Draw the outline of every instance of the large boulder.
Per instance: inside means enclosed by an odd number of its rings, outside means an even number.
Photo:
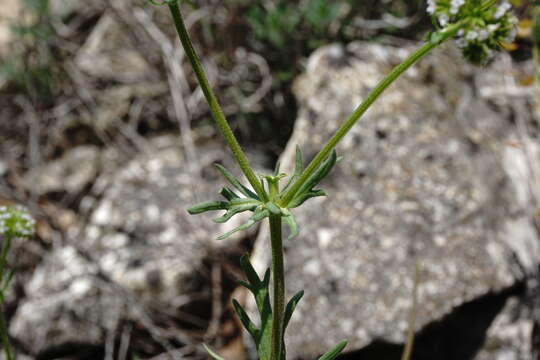
[[[185,157],[179,137],[167,136],[150,140],[148,151],[129,161],[102,156],[107,162],[100,165],[105,170],[93,183],[91,194],[81,201],[81,214],[88,214],[88,220],[68,231],[64,242],[57,242],[37,268],[25,288],[25,296],[11,322],[11,333],[35,352],[46,346],[71,342],[102,343],[108,331],[113,331],[120,321],[126,319],[141,322],[146,328],[152,324],[144,309],[189,322],[194,320],[180,310],[194,299],[210,300],[209,282],[202,276],[203,261],[217,251],[223,254],[234,250],[234,245],[245,233],[218,243],[214,238],[241,224],[241,217],[222,224],[212,223],[210,215],[190,216],[185,209],[191,205],[216,197],[223,180],[212,164],[219,161],[236,173],[236,168],[231,165],[231,158],[221,144],[199,145],[197,159],[190,163]]]
[[[520,136],[514,121],[518,115],[526,122],[532,119],[526,104],[532,97],[532,88],[519,87],[514,79],[520,75],[507,56],[482,70],[465,63],[453,47],[447,46],[429,55],[391,86],[336,148],[344,158],[321,186],[330,197],[312,199],[295,211],[301,230],[299,237],[285,243],[287,291],[289,295],[304,288],[305,294],[294,315],[286,337],[291,359],[311,359],[329,349],[341,339],[349,339],[349,350],[359,349],[377,340],[403,344],[408,322],[415,264],[420,263],[421,279],[416,325],[418,329],[443,318],[459,306],[490,293],[509,289],[535,268],[538,260],[538,239],[532,226],[530,209],[518,199],[511,179],[515,168],[507,153],[508,147],[519,147]],[[344,47],[336,45],[320,48],[309,58],[305,74],[296,81],[294,91],[299,101],[299,112],[293,135],[281,160],[289,173],[293,166],[294,148],[297,144],[310,160],[343,121],[381,79],[415,48],[410,46],[398,47],[356,42]],[[263,231],[259,237],[253,259],[259,271],[270,265],[268,232]],[[511,105],[516,101],[523,105],[520,110]]]

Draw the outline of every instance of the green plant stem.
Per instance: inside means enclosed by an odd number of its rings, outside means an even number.
[[[7,325],[5,320],[4,313],[4,303],[3,305],[4,294],[0,293],[0,329],[2,345],[7,360],[13,360],[14,358],[12,352],[11,346],[9,341]],[[4,286],[4,279],[6,267],[7,267],[6,262],[8,253],[11,246],[11,236],[5,236],[2,242],[2,250],[0,256],[0,287],[1,285],[0,291],[1,293]]]
[[[438,41],[431,40],[418,49],[403,62],[394,68],[391,73],[384,78],[370,93],[367,97],[355,110],[318,153],[303,172],[300,177],[289,189],[282,197],[280,205],[285,208],[294,197],[296,193],[326,158],[335,147],[369,108],[390,85],[401,75],[414,64],[432,50],[448,39],[456,34],[463,24],[458,23],[450,26],[439,33],[440,37]]]
[[[168,4],[180,39],[184,49],[198,80],[210,108],[212,114],[218,126],[241,169],[247,179],[257,194],[263,201],[267,201],[267,196],[261,183],[252,169],[246,156],[239,144],[226,119],[214,93],[210,85],[199,57],[196,52],[191,41],[187,30],[177,1],[173,1]]]
[[[3,284],[5,272],[7,266],[6,264],[7,260],[7,256],[9,252],[11,245],[12,240],[11,236],[6,236],[4,237],[4,241],[2,241],[2,249],[0,255],[0,286],[4,285]]]
[[[2,345],[4,349],[5,357],[6,355],[6,360],[13,360],[14,358],[12,353],[11,346],[9,340],[7,331],[7,327],[4,315],[4,309],[3,304],[0,304],[0,329],[2,341]]]
[[[285,303],[285,288],[284,265],[283,255],[282,234],[282,220],[280,215],[271,215],[269,220],[270,222],[270,229],[272,253],[273,296],[273,306],[272,311],[273,317],[271,343],[271,353],[270,360],[280,360],[282,345],[282,326]]]

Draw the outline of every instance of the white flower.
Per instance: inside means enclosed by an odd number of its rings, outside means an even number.
[[[495,32],[500,26],[499,24],[491,24],[487,26],[487,30],[491,33]]]
[[[452,0],[450,6],[451,4],[450,12],[452,15],[456,15],[459,11],[460,8],[465,4],[465,0]]]
[[[439,23],[442,27],[446,27],[449,23],[450,19],[448,15],[446,14],[441,14],[438,18]]]
[[[427,12],[432,15],[435,13],[436,9],[436,4],[435,0],[428,0],[427,3],[428,3]]]
[[[476,40],[479,36],[479,33],[475,30],[471,30],[467,33],[466,38],[467,40],[472,41]]]
[[[482,41],[487,40],[490,34],[488,30],[484,29],[481,29],[478,33],[478,40]]]
[[[505,0],[499,5],[494,15],[494,19],[498,19],[504,16],[509,9],[510,11],[511,6],[510,3],[509,3]]]
[[[504,41],[508,43],[512,43],[514,41],[517,34],[517,31],[514,27],[509,33],[505,39]]]

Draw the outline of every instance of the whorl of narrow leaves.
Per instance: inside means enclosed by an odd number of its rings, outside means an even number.
[[[269,195],[270,201],[263,202],[256,193],[241,183],[231,172],[221,165],[217,164],[215,166],[228,182],[232,185],[232,189],[227,187],[222,188],[220,192],[225,201],[212,201],[199,204],[188,209],[189,213],[193,215],[209,211],[226,210],[223,215],[213,220],[218,223],[226,222],[236,215],[248,211],[253,213],[247,222],[218,237],[218,240],[224,239],[237,232],[248,229],[271,215],[280,215],[289,228],[289,239],[293,238],[299,234],[299,228],[295,216],[290,210],[301,205],[310,198],[321,196],[326,196],[326,192],[315,188],[330,172],[334,166],[340,159],[334,150],[330,155],[298,190],[290,203],[285,207],[280,206],[281,195],[299,178],[303,170],[303,155],[297,146],[296,153],[295,170],[285,187],[274,196]],[[261,183],[267,183],[267,188],[279,189],[279,183],[286,175],[279,172],[279,162],[272,175],[260,176]]]

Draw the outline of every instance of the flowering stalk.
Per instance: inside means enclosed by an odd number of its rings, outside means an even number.
[[[458,32],[462,25],[460,24],[454,24],[438,34],[437,38],[433,38],[407,58],[406,60],[394,68],[392,72],[377,85],[337,131],[319,152],[304,171],[300,177],[284,195],[281,200],[281,206],[287,207],[296,194],[296,193],[329,155],[330,153],[376,100],[380,97],[383,92],[409,68],[432,50],[448,39],[454,36]]]
[[[269,217],[272,256],[273,292],[271,307],[269,294],[270,268],[261,280],[246,256],[241,258],[241,265],[248,279],[240,284],[248,289],[255,298],[260,317],[260,326],[255,325],[237,301],[232,302],[242,323],[254,340],[260,360],[286,360],[284,333],[296,306],[303,295],[303,290],[296,293],[285,306],[285,289],[282,224],[286,224],[290,230],[289,238],[296,236],[299,232],[295,217],[291,210],[301,205],[310,198],[327,195],[324,191],[316,187],[330,172],[340,158],[336,155],[335,147],[388,87],[413,65],[431,51],[449,39],[456,37],[465,57],[475,63],[484,64],[501,44],[513,37],[515,20],[508,12],[509,6],[506,1],[492,0],[428,0],[428,11],[434,19],[438,28],[427,37],[427,42],[396,67],[379,83],[334,134],[304,170],[302,152],[297,148],[294,174],[280,191],[279,181],[288,175],[279,172],[279,163],[272,175],[256,176],[226,120],[206,77],[200,60],[193,47],[184,23],[177,0],[162,0],[170,9],[180,39],[210,107],[212,113],[234,156],[253,189],[247,188],[226,169],[220,165],[215,165],[232,186],[222,188],[220,193],[225,200],[208,202],[188,208],[189,214],[197,214],[208,211],[225,210],[225,214],[213,220],[219,223],[226,222],[238,213],[249,211],[253,213],[247,222],[217,238],[223,239],[238,231],[244,230]],[[318,360],[334,360],[347,345],[343,340]],[[224,359],[210,349],[209,354],[216,360]],[[268,192],[264,189],[266,181]],[[408,351],[412,350],[412,341]]]
[[[173,18],[178,34],[187,56],[196,75],[202,90],[206,98],[213,116],[221,132],[224,136],[234,156],[245,176],[257,194],[262,199],[266,199],[266,194],[261,183],[250,166],[246,156],[239,144],[226,119],[214,93],[210,85],[199,57],[194,48],[188,33],[177,1],[168,1],[167,3]]]
[[[7,271],[7,259],[11,246],[12,240],[16,238],[27,238],[33,235],[35,222],[28,212],[24,207],[12,207],[0,206],[0,239],[2,239],[2,249],[0,253],[0,329],[2,345],[7,360],[13,360],[14,357],[9,340],[8,333],[8,329],[5,318],[3,306],[5,299],[5,291],[8,289],[13,273]]]

